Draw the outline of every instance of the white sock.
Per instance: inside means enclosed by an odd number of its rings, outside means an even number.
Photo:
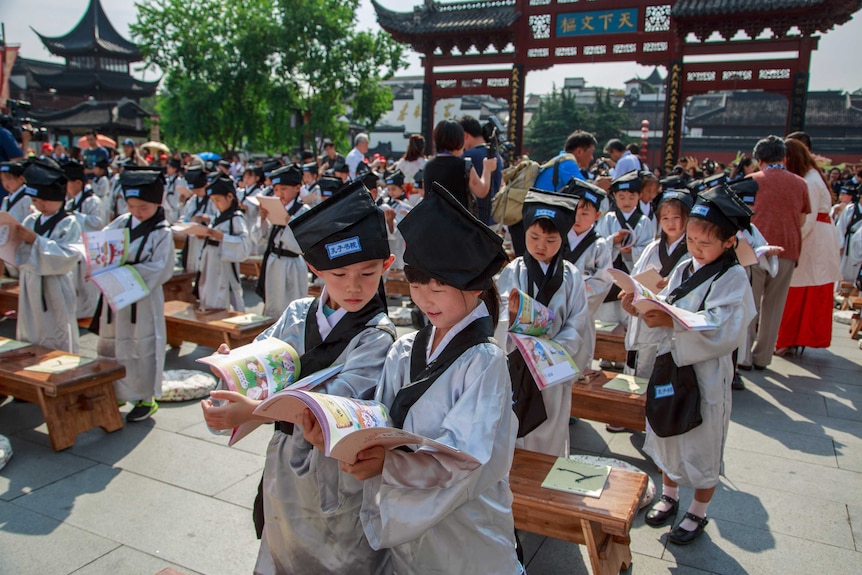
[[[695,499],[693,499],[688,511],[690,513],[698,517],[706,518],[706,513],[710,502],[701,502]],[[698,523],[685,517],[684,520],[680,523],[680,527],[688,531],[693,531],[698,527]]]
[[[673,499],[678,501],[679,497],[679,490],[678,486],[673,487],[663,484],[662,487],[662,494],[667,496]],[[671,509],[671,505],[662,499],[660,499],[658,503],[654,505],[653,509],[663,512]]]

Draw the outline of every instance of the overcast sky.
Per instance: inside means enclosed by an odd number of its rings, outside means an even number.
[[[0,0],[0,22],[5,23],[6,42],[21,45],[21,57],[42,60],[56,60],[43,46],[30,27],[47,36],[57,36],[67,33],[84,13],[90,0]],[[858,57],[862,50],[862,12],[852,20],[822,36],[819,50],[814,52],[812,59],[810,89],[852,91],[862,88],[862,66],[858,66]],[[589,85],[602,87],[623,88],[623,82],[634,76],[646,77],[652,69],[630,63],[567,65],[528,74],[526,88],[527,93],[548,93],[555,82],[559,86],[566,77],[584,77]],[[135,0],[101,0],[110,20],[122,35],[129,37],[128,25],[136,19]],[[376,29],[378,25],[370,0],[361,0],[357,25],[362,29]],[[425,0],[380,0],[381,4],[394,10],[405,11]],[[423,71],[417,54],[409,52],[409,69],[400,71],[398,75],[420,75]],[[144,79],[154,79],[151,71]]]

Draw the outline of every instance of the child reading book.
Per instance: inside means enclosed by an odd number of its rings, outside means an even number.
[[[511,408],[512,392],[504,353],[491,338],[499,311],[497,293],[492,278],[507,261],[501,240],[435,181],[423,200],[398,224],[406,242],[405,273],[410,283],[411,296],[432,324],[399,339],[388,353],[375,398],[387,406],[396,427],[445,443],[472,456],[478,463],[469,463],[424,446],[416,450],[385,450],[381,445],[363,450],[355,464],[342,463],[341,467],[365,482],[360,518],[370,545],[376,549],[390,548],[396,573],[488,573],[513,575],[522,572],[516,556],[511,493],[508,482],[518,421]]]
[[[186,201],[181,210],[180,218],[184,222],[192,222],[207,225],[217,216],[218,212],[206,192],[208,182],[206,173],[200,168],[191,168],[186,171],[186,180],[192,195]],[[200,268],[200,260],[205,240],[188,234],[182,252],[182,258],[183,266],[187,272],[198,272]]]
[[[341,373],[312,391],[362,399],[372,398],[386,354],[395,337],[395,328],[387,316],[381,280],[391,261],[383,216],[360,181],[354,183],[309,211],[293,219],[289,224],[310,268],[326,283],[320,298],[299,298],[288,305],[278,322],[257,338],[277,337],[298,351],[301,377],[335,364],[344,363]],[[303,429],[280,421],[269,445],[255,517],[261,544],[255,573],[356,573],[381,574],[389,572],[389,553],[385,550],[376,551],[369,546],[357,517],[362,498],[362,484],[339,470],[338,462],[327,457],[304,438]],[[229,401],[220,407],[207,400],[202,405],[207,423],[216,429],[228,429],[250,420],[259,402],[230,391],[212,392],[213,399]],[[315,427],[309,412],[309,428]]]
[[[128,255],[124,264],[132,267],[146,284],[149,294],[133,303],[115,311],[100,297],[91,329],[99,335],[97,350],[99,356],[116,360],[126,368],[126,376],[114,383],[118,402],[134,402],[134,408],[125,415],[128,422],[142,421],[152,416],[159,407],[155,399],[161,395],[162,376],[165,358],[166,336],[163,284],[170,279],[173,271],[174,250],[173,237],[162,206],[164,180],[161,171],[127,166],[121,175],[120,181],[129,213],[119,216],[107,226],[108,230],[129,229]]]
[[[597,232],[611,243],[613,268],[629,273],[645,248],[654,238],[655,228],[652,222],[642,214],[639,208],[641,181],[638,171],[634,171],[621,175],[612,181],[610,190],[615,204],[611,211],[603,216],[597,225]],[[598,319],[607,322],[619,322],[625,319],[618,300],[619,288],[613,285],[605,298],[598,315]],[[601,364],[604,368],[612,366],[604,359]]]
[[[567,235],[568,249],[566,255],[567,260],[575,265],[585,282],[589,313],[589,317],[584,335],[584,347],[589,350],[589,357],[584,365],[579,365],[582,374],[591,371],[593,350],[595,346],[595,323],[600,307],[612,285],[612,280],[607,270],[612,267],[611,249],[608,241],[596,232],[596,224],[602,215],[601,206],[607,201],[605,192],[597,186],[584,180],[572,179],[562,192],[574,196],[578,202],[574,223]]]
[[[718,481],[730,417],[733,370],[732,352],[737,348],[742,334],[754,315],[754,301],[745,272],[738,264],[734,250],[737,232],[751,212],[725,185],[702,193],[691,211],[686,230],[686,240],[691,258],[683,260],[673,271],[662,293],[670,304],[703,316],[719,328],[700,331],[686,331],[665,312],[654,310],[640,316],[647,327],[638,331],[638,343],[657,345],[659,353],[647,392],[647,431],[644,449],[662,471],[663,479],[662,498],[647,515],[646,523],[658,527],[675,518],[678,507],[680,483],[695,489],[694,499],[684,519],[668,535],[672,544],[689,544],[702,533],[708,522],[706,512]],[[667,426],[667,405],[681,396],[682,386],[698,391],[694,403],[700,414],[690,411],[690,417]],[[630,315],[638,315],[633,305],[634,294],[625,294],[621,304]]]
[[[31,192],[25,184],[24,172],[26,164],[20,161],[0,162],[0,182],[8,194],[0,200],[0,212],[8,212],[20,224],[31,212]],[[7,275],[14,278],[18,278],[18,271],[12,263],[6,262],[5,266]]]
[[[72,272],[78,264],[79,252],[72,246],[81,242],[81,229],[76,219],[68,215],[63,208],[66,189],[66,177],[55,164],[40,160],[32,160],[24,173],[27,186],[35,190],[32,202],[38,212],[29,214],[20,225],[10,214],[2,213],[4,225],[8,225],[10,232],[19,242],[13,263],[19,270],[19,293],[17,313],[16,339],[50,348],[78,353],[78,331],[76,315],[76,294]]]
[[[661,230],[660,237],[649,244],[644,251],[631,272],[633,276],[652,270],[656,271],[663,279],[657,283],[658,291],[666,286],[668,277],[680,260],[688,254],[685,238],[685,231],[689,211],[693,204],[692,196],[686,190],[671,190],[663,192],[656,209],[656,216]],[[624,373],[648,378],[652,371],[657,349],[655,346],[642,346],[635,352],[633,343],[637,338],[637,330],[640,324],[635,318],[629,318],[626,336],[626,347],[629,351]],[[620,428],[609,428],[612,432]]]
[[[86,177],[84,165],[73,160],[65,163],[61,166],[67,179],[66,188],[66,200],[65,211],[77,219],[83,233],[99,231],[106,225],[106,212],[100,198],[96,196],[93,190],[85,187]],[[82,257],[75,272],[75,279],[77,298],[77,318],[92,318],[100,292],[96,285],[86,280],[87,262]]]
[[[237,311],[244,311],[243,290],[239,273],[239,264],[250,255],[252,242],[243,215],[236,198],[236,189],[232,180],[226,176],[217,176],[206,189],[211,202],[219,212],[217,216],[201,234],[193,229],[189,232],[205,239],[201,254],[198,284],[198,295],[201,307],[207,309],[226,309],[230,307]]]
[[[523,208],[523,224],[525,229],[526,253],[512,261],[501,273],[496,283],[499,291],[505,299],[513,288],[520,290],[551,310],[553,317],[552,325],[543,336],[560,344],[569,354],[579,368],[583,368],[593,352],[586,346],[583,336],[591,319],[588,308],[584,281],[576,267],[565,259],[568,248],[567,235],[574,223],[577,198],[531,190],[526,196]],[[517,447],[567,458],[569,451],[569,423],[573,379],[544,389],[542,394],[547,420],[518,440]],[[529,380],[529,385],[535,385],[521,358],[510,355],[510,375],[517,388],[516,378]],[[502,317],[511,325],[515,320],[507,305],[503,305]]]
[[[261,204],[260,209],[260,219],[253,232],[258,243],[265,243],[266,247],[256,291],[264,300],[264,316],[279,317],[291,302],[308,295],[308,270],[292,232],[286,225],[273,225],[267,218],[270,212]],[[271,173],[270,177],[275,195],[284,207],[281,212],[287,211],[287,222],[309,209],[298,196],[302,180],[302,173],[298,167],[292,164],[278,169]]]

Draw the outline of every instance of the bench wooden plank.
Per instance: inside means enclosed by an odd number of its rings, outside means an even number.
[[[598,375],[586,380],[575,382],[572,388],[571,416],[605,423],[638,431],[645,431],[645,412],[646,394],[635,394],[604,388],[603,385],[620,374],[604,371]]]
[[[614,329],[609,331],[603,330],[596,330],[596,339],[593,357],[618,362],[625,362],[627,353],[625,347],[625,343],[626,327],[620,322]]]
[[[19,287],[17,281],[13,281],[11,282],[4,282],[0,287],[0,314],[5,314],[16,310],[18,306]]]
[[[192,342],[206,347],[217,348],[224,342],[233,348],[250,343],[258,335],[275,322],[277,318],[273,318],[247,325],[238,325],[225,322],[222,320],[245,314],[241,312],[225,310],[211,310],[201,311],[193,304],[181,301],[166,301],[165,306],[165,314],[168,344],[174,347],[179,347],[183,341]]]
[[[11,350],[0,355],[0,392],[40,405],[45,419],[53,450],[59,451],[72,446],[78,434],[99,426],[108,433],[122,428],[123,424],[117,405],[113,382],[125,376],[125,368],[119,363],[104,359],[99,359],[77,368],[60,373],[53,374],[25,371],[24,368],[63,355],[74,355],[67,352],[32,345],[18,350]]]
[[[263,261],[262,256],[251,256],[251,257],[241,262],[240,263],[240,274],[249,278],[256,278],[260,277],[261,270]]]
[[[637,511],[640,498],[647,484],[647,475],[614,468],[610,473],[607,483],[599,499],[544,488],[540,487],[557,458],[553,456],[516,449],[509,478],[513,496],[513,512],[516,528],[587,546],[594,574],[615,575],[631,563],[630,539],[629,533]]]

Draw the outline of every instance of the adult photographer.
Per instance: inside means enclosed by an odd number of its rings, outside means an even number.
[[[477,199],[478,210],[477,215],[478,219],[487,225],[494,224],[491,215],[491,205],[493,198],[502,186],[502,174],[504,166],[502,157],[496,150],[495,141],[488,141],[497,138],[496,134],[492,127],[488,130],[495,133],[487,134],[477,119],[469,115],[465,115],[460,118],[459,123],[464,130],[464,148],[463,157],[470,159],[477,174],[481,179],[483,171],[483,161],[486,157],[491,158],[496,158],[497,166],[492,176],[488,195]]]
[[[19,146],[15,136],[10,129],[14,127],[14,121],[12,117],[6,114],[4,109],[4,114],[0,119],[0,162],[12,161],[21,159],[25,159],[25,151],[28,147],[32,135],[30,131],[22,126],[20,138],[21,146]]]

